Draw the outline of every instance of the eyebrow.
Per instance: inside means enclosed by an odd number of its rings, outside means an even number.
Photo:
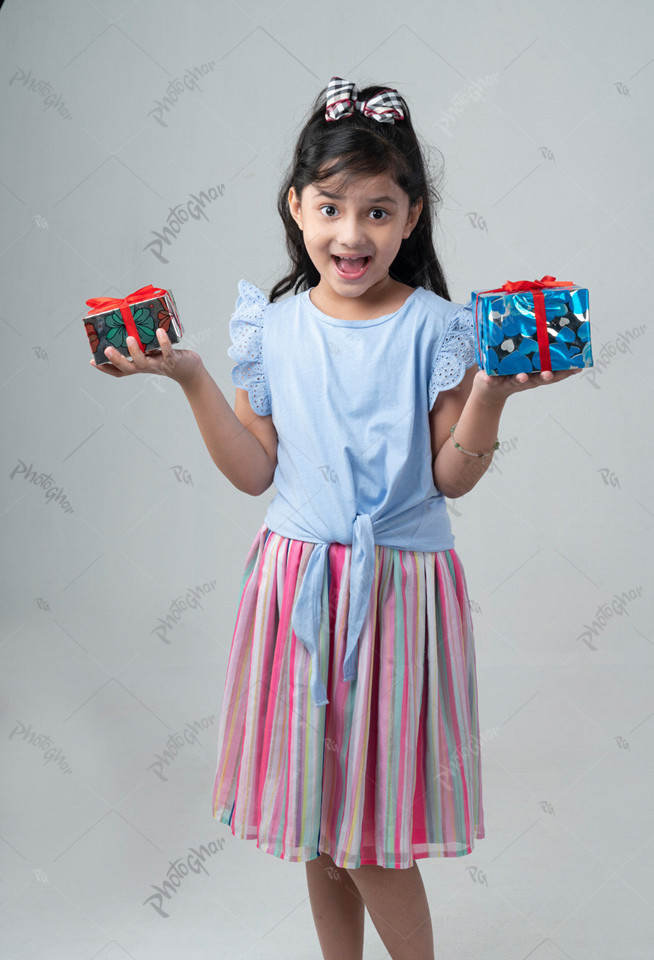
[[[381,197],[364,198],[364,203],[377,203],[384,202],[393,204],[397,206],[397,202],[394,198],[387,196],[379,196]],[[317,194],[316,199],[319,197],[325,197],[332,200],[338,200],[343,199],[343,196],[338,194],[331,194],[325,191],[323,191]]]

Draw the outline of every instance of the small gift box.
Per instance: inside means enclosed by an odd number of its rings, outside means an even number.
[[[544,370],[563,370],[575,367],[593,367],[588,308],[588,290],[567,281],[556,281],[555,277],[545,276],[540,280],[508,282],[498,289],[472,292],[477,340],[476,345],[476,363],[489,375],[510,375],[522,372],[532,373]]]
[[[179,342],[183,334],[183,326],[179,318],[172,292],[148,285],[121,299],[103,297],[88,299],[85,303],[91,308],[84,318],[84,322],[94,360],[97,365],[110,362],[104,352],[107,346],[115,347],[123,356],[131,359],[126,342],[127,336],[134,336],[143,353],[160,349],[155,330],[159,327],[165,330],[172,343]]]

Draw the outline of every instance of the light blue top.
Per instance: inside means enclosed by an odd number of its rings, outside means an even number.
[[[476,358],[472,303],[456,304],[418,286],[395,313],[359,321],[341,320],[321,312],[311,301],[308,290],[271,304],[257,286],[242,279],[230,328],[232,343],[227,354],[237,362],[231,374],[234,385],[247,390],[252,409],[262,417],[271,414],[278,437],[277,464],[273,480],[277,493],[269,505],[264,521],[270,530],[286,537],[315,543],[292,613],[291,626],[311,656],[311,691],[316,706],[328,703],[319,660],[319,635],[322,591],[330,542],[352,544],[347,642],[343,673],[345,682],[356,675],[358,641],[370,600],[375,568],[375,543],[407,550],[438,551],[453,548],[454,540],[444,498],[433,481],[429,413],[439,392],[457,385]]]

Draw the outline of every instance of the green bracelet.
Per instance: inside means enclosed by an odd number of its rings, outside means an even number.
[[[490,457],[494,451],[498,449],[500,445],[499,439],[496,440],[490,452],[486,453],[477,453],[468,451],[461,446],[454,438],[454,431],[457,424],[456,423],[450,427],[450,435],[455,447],[465,454],[479,458],[485,463],[486,458]]]

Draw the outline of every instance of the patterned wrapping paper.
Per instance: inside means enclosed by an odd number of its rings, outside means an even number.
[[[497,290],[472,292],[477,337],[476,348],[476,363],[489,375],[511,375],[521,372],[533,373],[544,369],[559,370],[593,366],[590,332],[588,290],[566,281],[557,281],[554,277],[546,276],[540,281],[510,281]]]
[[[160,349],[155,330],[159,327],[165,330],[172,344],[179,342],[183,335],[184,329],[178,313],[172,291],[148,285],[122,299],[110,298],[93,298],[85,302],[91,309],[83,319],[93,357],[97,365],[110,362],[103,351],[108,346],[113,346],[125,357],[131,359],[126,343],[127,336],[132,335],[136,336],[144,353]]]

